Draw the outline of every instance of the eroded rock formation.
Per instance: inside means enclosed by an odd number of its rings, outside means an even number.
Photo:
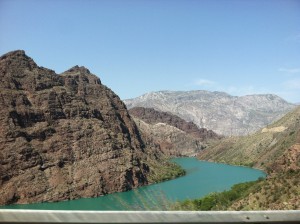
[[[129,110],[130,115],[134,117],[136,123],[139,129],[144,135],[144,139],[147,139],[151,142],[155,142],[166,155],[175,156],[192,156],[197,154],[201,150],[206,147],[208,141],[214,140],[222,138],[212,131],[202,128],[199,129],[195,124],[191,122],[187,122],[179,117],[170,113],[158,111],[151,108],[136,107]]]
[[[123,191],[146,184],[151,180],[151,172],[155,172],[147,163],[157,164],[160,157],[156,151],[146,148],[135,124],[131,119],[123,102],[108,88],[102,84],[99,78],[83,67],[76,66],[59,75],[53,71],[39,66],[22,51],[15,51],[3,55],[0,59],[0,169],[0,204],[67,200],[83,197],[93,197],[117,191]]]

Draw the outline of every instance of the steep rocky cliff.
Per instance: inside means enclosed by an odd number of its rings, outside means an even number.
[[[3,55],[0,59],[0,183],[0,204],[66,200],[84,197],[93,197],[113,192],[126,190],[156,181],[155,176],[160,168],[172,167],[157,150],[146,147],[135,124],[130,117],[126,108],[122,101],[94,75],[86,68],[76,66],[59,75],[53,71],[39,66],[22,51],[15,51]]]
[[[184,120],[193,122],[200,128],[206,128],[224,136],[246,135],[254,132],[278,119],[296,106],[289,103],[277,96],[272,94],[252,95],[238,97],[229,95],[222,92],[216,92],[202,91],[163,91],[148,93],[142,96],[132,99],[124,100],[128,108],[137,107],[142,107],[153,108],[160,111],[169,112],[183,118]]]
[[[187,122],[175,115],[168,113],[154,110],[153,108],[147,108],[137,107],[129,110],[130,115],[133,116],[136,123],[139,129],[143,133],[144,139],[148,139],[151,143],[152,142],[156,143],[165,154],[171,156],[192,156],[197,154],[201,150],[207,146],[209,141],[221,138],[217,134],[212,131],[204,129],[199,129],[195,124],[191,122]]]

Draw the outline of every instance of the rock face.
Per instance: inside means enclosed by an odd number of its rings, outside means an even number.
[[[130,115],[140,119],[149,124],[153,124],[164,123],[177,128],[178,129],[196,138],[198,138],[203,141],[203,140],[212,139],[218,139],[219,137],[217,134],[210,130],[204,129],[206,128],[199,128],[192,122],[188,122],[181,118],[177,116],[167,112],[164,112],[158,111],[152,108],[134,107],[129,110]]]
[[[146,139],[150,142],[156,143],[163,152],[165,154],[169,156],[192,156],[196,155],[199,151],[206,147],[208,141],[215,139],[219,139],[220,137],[212,131],[209,131],[205,129],[199,129],[194,123],[185,121],[179,117],[175,115],[169,113],[157,111],[151,108],[136,107],[129,110],[130,115],[133,116],[136,123],[139,129],[143,134],[145,139]]]
[[[175,157],[186,156],[195,156],[199,152],[206,147],[206,142],[201,141],[199,138],[196,138],[177,128],[173,126],[163,123],[151,124],[144,122],[144,121],[134,117],[135,123],[136,123],[146,142],[153,143],[166,155]]]
[[[184,120],[193,122],[200,128],[205,128],[212,130],[218,134],[226,136],[246,135],[255,131],[278,119],[295,107],[295,105],[288,103],[276,95],[267,94],[263,95],[251,95],[239,97],[231,96],[222,92],[196,91],[162,91],[158,92],[154,92],[132,99],[124,100],[128,108],[141,107],[153,108],[160,111],[169,112],[183,118]]]
[[[124,103],[94,75],[90,73],[88,69],[76,66],[59,75],[53,71],[39,66],[22,51],[15,51],[3,55],[0,59],[0,182],[0,204],[23,203],[66,200],[84,197],[93,197],[117,191],[124,191],[139,186],[147,184],[151,181],[150,174],[155,171],[147,164],[154,164],[159,167],[160,154],[146,147],[135,124],[129,115]]]

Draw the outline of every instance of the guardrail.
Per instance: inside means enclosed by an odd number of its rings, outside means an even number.
[[[150,223],[154,224],[165,223],[244,223],[300,223],[300,210],[276,211],[194,211],[116,211],[77,211],[55,210],[34,210],[4,209],[0,211],[0,223],[61,223],[99,223],[103,224],[122,223]]]

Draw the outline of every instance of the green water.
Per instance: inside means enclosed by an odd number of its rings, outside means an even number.
[[[233,185],[238,183],[256,180],[260,177],[265,177],[265,173],[259,170],[243,167],[233,166],[222,164],[200,161],[195,158],[176,158],[173,161],[182,166],[187,172],[186,176],[161,183],[143,187],[128,192],[116,193],[96,198],[89,198],[67,201],[51,203],[41,203],[22,205],[13,205],[0,207],[0,209],[25,209],[66,210],[151,210],[164,210],[164,206],[161,205],[169,201],[173,201],[198,198],[213,192],[228,190]]]

